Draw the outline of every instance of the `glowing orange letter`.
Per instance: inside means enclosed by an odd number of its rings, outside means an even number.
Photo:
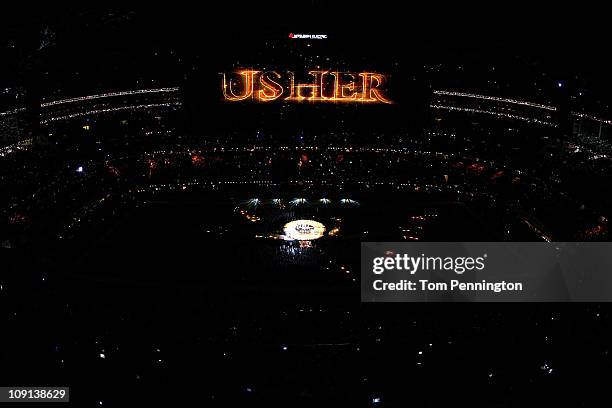
[[[304,100],[321,101],[319,100],[325,99],[322,95],[323,76],[325,73],[325,71],[309,71],[309,74],[314,77],[313,84],[295,84],[295,81],[293,73],[290,73],[291,83],[291,91],[290,96],[286,99],[294,99],[299,101]],[[311,89],[310,96],[303,95],[302,90],[305,89]]]
[[[258,92],[258,100],[265,102],[272,101],[278,98],[282,95],[283,91],[283,86],[269,77],[273,75],[278,79],[281,79],[281,75],[274,71],[270,71],[262,74],[259,79],[260,84],[261,88]]]
[[[245,70],[238,73],[241,77],[242,86],[243,90],[242,94],[235,94],[232,88],[232,84],[231,77],[228,81],[224,72],[223,76],[223,91],[225,99],[229,101],[240,101],[252,97],[254,88],[254,76],[258,71],[249,70]]]
[[[334,76],[334,101],[356,101],[358,97],[358,94],[355,88],[356,87],[355,80],[355,75],[350,73],[338,72],[334,72],[330,73]],[[344,75],[350,78],[350,81],[346,84],[342,82],[342,76]],[[348,95],[346,91],[350,92]]]
[[[364,102],[381,102],[389,104],[393,103],[392,101],[383,96],[379,88],[377,87],[381,86],[384,80],[384,75],[376,73],[364,72],[359,74],[363,79],[362,96],[360,100]]]

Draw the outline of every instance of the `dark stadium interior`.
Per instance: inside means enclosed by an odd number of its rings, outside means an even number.
[[[147,406],[154,403],[206,406],[377,407],[432,407],[601,406],[612,384],[611,309],[607,304],[368,304],[359,301],[360,241],[608,241],[612,201],[612,87],[606,15],[594,1],[572,6],[553,2],[416,1],[404,7],[390,2],[311,2],[235,2],[211,5],[190,0],[165,4],[48,2],[40,5],[12,5],[0,16],[0,314],[0,385],[70,385],[71,406]],[[244,69],[292,73],[307,82],[309,70],[385,73],[385,92],[394,104],[228,101],[223,99],[222,75]],[[320,239],[291,240],[284,229],[290,221],[306,219],[325,225]],[[289,33],[326,33],[326,39],[293,39]]]

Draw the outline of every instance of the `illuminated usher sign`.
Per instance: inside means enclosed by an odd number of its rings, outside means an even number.
[[[383,74],[372,72],[361,72],[357,73],[332,71],[309,71],[312,81],[305,83],[297,82],[294,72],[287,72],[285,76],[275,71],[242,70],[228,74],[222,73],[222,88],[224,99],[230,102],[250,100],[260,102],[269,102],[281,99],[290,102],[297,102],[306,101],[310,102],[377,103],[392,104],[391,100],[385,96],[383,86],[386,78]]]
[[[312,220],[296,220],[286,223],[284,227],[285,240],[300,240],[298,241],[314,240],[322,237],[326,229],[322,223]]]

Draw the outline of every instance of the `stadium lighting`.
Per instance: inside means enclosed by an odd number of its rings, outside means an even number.
[[[314,240],[320,238],[324,235],[326,228],[322,223],[312,220],[295,220],[285,224],[283,228],[285,240],[294,240],[305,241]]]

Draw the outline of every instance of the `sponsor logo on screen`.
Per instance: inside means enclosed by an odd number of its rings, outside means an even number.
[[[327,34],[307,34],[295,33],[291,33],[287,36],[291,39],[317,39],[315,40],[327,39]]]

